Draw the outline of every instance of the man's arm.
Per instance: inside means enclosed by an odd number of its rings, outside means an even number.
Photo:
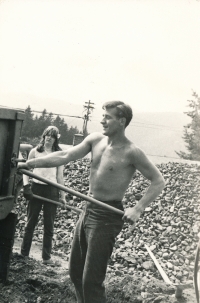
[[[33,147],[31,144],[20,144],[20,151],[23,152],[28,152],[28,154]]]
[[[157,198],[157,197],[162,191],[165,185],[165,183],[164,179],[162,175],[158,169],[146,156],[143,151],[142,151],[138,148],[134,150],[133,163],[137,170],[141,172],[144,177],[148,179],[151,183],[149,187],[142,198],[140,200],[133,208],[128,208],[125,210],[124,219],[132,223],[135,223],[139,218],[141,214],[148,205]]]
[[[29,185],[29,176],[23,174],[23,184],[25,187],[28,183]],[[36,158],[35,157],[35,149],[32,149],[29,154],[28,159],[29,160]]]
[[[64,166],[59,166],[57,169],[57,183],[63,185],[64,187],[64,178],[63,174]],[[65,201],[65,192],[61,190],[60,192],[60,196],[61,200]]]
[[[31,185],[29,183],[29,176],[23,174],[23,193],[24,197],[28,200],[31,200],[33,198],[33,194],[31,189]],[[28,159],[33,159],[35,156],[35,148],[31,150],[29,154]]]
[[[37,167],[54,167],[61,166],[68,163],[68,162],[77,160],[78,159],[82,158],[88,154],[91,150],[92,145],[92,141],[95,139],[94,134],[87,136],[81,143],[76,146],[75,146],[64,151],[60,151],[52,153],[46,156],[34,159],[29,160],[25,163],[20,163],[18,164],[18,168],[28,168],[28,169]]]

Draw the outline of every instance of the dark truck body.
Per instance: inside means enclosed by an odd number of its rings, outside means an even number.
[[[0,282],[6,282],[8,277],[9,268],[11,255],[14,242],[14,237],[17,220],[17,214],[11,212],[13,208],[15,199],[15,182],[17,167],[17,163],[13,160],[18,157],[19,153],[20,139],[23,121],[25,116],[23,111],[15,109],[3,108],[0,107],[0,176]]]

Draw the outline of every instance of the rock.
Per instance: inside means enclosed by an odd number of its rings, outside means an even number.
[[[172,263],[168,262],[166,264],[169,269],[173,269],[174,267]]]
[[[170,247],[170,250],[175,251],[177,250],[177,246],[176,245],[172,247]]]
[[[170,256],[169,255],[166,251],[165,254],[164,252],[162,256],[165,260],[166,259]]]
[[[156,245],[152,245],[151,247],[150,245],[150,250],[153,251],[156,249]]]
[[[119,276],[123,276],[124,275],[123,271],[115,270],[115,275]]]
[[[141,297],[144,299],[151,297],[152,295],[146,292],[141,292]]]
[[[152,210],[152,208],[150,207],[146,207],[145,210],[145,212],[151,212]]]
[[[132,247],[132,242],[131,244],[130,240],[126,240],[124,243],[125,247]]]
[[[167,228],[167,232],[170,233],[172,230],[172,226],[168,226]]]
[[[163,299],[164,301],[165,297],[166,296],[160,295],[154,299],[153,302],[154,303],[158,303],[162,302]]]
[[[128,262],[132,263],[133,264],[137,264],[137,260],[133,257],[128,256],[124,258],[126,259],[125,260]]]
[[[154,263],[151,261],[146,261],[142,263],[143,268],[148,269],[146,270],[150,269],[153,269],[154,267]]]

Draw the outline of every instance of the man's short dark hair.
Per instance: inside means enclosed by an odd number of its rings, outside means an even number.
[[[103,109],[116,108],[117,112],[117,118],[120,118],[125,117],[126,119],[125,127],[127,127],[129,124],[133,116],[132,110],[130,106],[121,101],[107,101],[109,102],[105,102],[102,107]]]

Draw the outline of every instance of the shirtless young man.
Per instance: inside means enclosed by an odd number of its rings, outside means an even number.
[[[103,105],[104,112],[102,121],[103,133],[93,133],[86,137],[82,143],[65,151],[57,152],[42,158],[28,161],[26,164],[20,164],[18,168],[48,167],[59,166],[86,156],[90,151],[92,158],[90,173],[90,180],[89,195],[98,200],[122,210],[124,209],[121,202],[136,169],[142,173],[151,183],[145,194],[141,199],[134,207],[125,209],[123,219],[121,216],[94,204],[87,202],[86,207],[77,224],[72,245],[70,261],[70,276],[75,286],[77,299],[77,303],[106,303],[106,296],[104,283],[108,261],[112,252],[116,237],[122,229],[124,220],[132,224],[136,222],[146,207],[160,194],[164,187],[164,180],[158,169],[153,165],[142,151],[129,140],[125,137],[125,129],[132,119],[132,110],[129,106],[120,101],[111,101]]]

